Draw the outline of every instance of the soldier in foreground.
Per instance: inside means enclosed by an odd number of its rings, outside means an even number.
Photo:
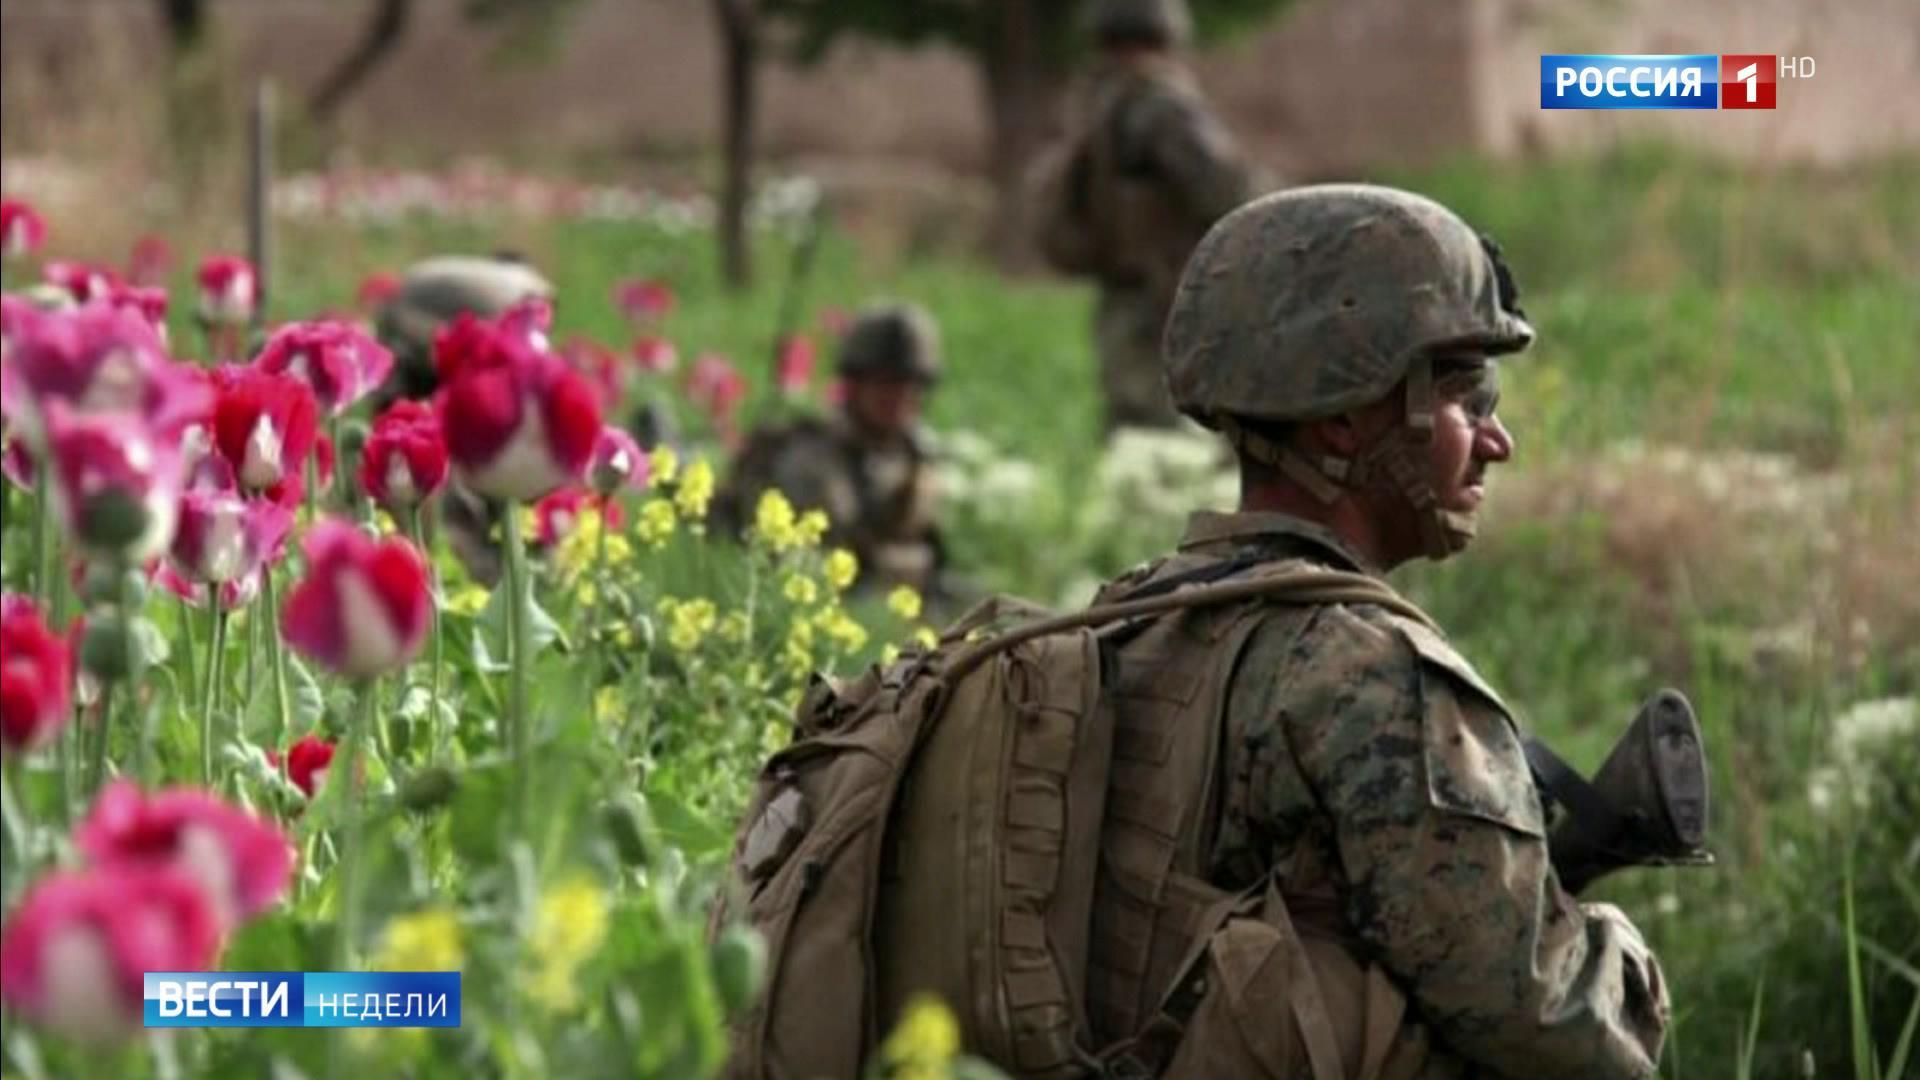
[[[1213,887],[1239,891],[1269,875],[1303,933],[1344,947],[1315,954],[1345,1061],[1379,1061],[1385,1076],[1636,1077],[1653,1075],[1670,1011],[1660,967],[1633,924],[1614,906],[1576,902],[1550,863],[1544,810],[1513,715],[1487,682],[1429,625],[1367,603],[1259,607],[1206,620],[1239,649],[1238,662],[1217,665],[1212,643],[1184,644],[1190,663],[1219,677],[1225,785],[1217,819],[1198,830],[1201,873]],[[1168,388],[1180,411],[1224,435],[1238,457],[1243,491],[1238,513],[1196,515],[1177,553],[1109,587],[1116,594],[1215,563],[1285,563],[1378,575],[1416,558],[1448,559],[1472,541],[1490,470],[1512,458],[1515,441],[1497,417],[1499,356],[1524,350],[1534,338],[1499,250],[1440,204],[1402,191],[1357,185],[1307,188],[1258,200],[1227,217],[1202,242],[1184,276],[1166,335]],[[1262,1043],[1200,1037],[1254,1029],[1288,974],[1262,968],[1238,994],[1207,997],[1174,1058],[1190,1075],[1240,1075]],[[1095,1028],[1117,1037],[1155,1006],[1124,976],[1091,982]],[[1124,887],[1110,886],[1095,905],[1125,905]]]
[[[1160,337],[1180,274],[1189,253],[1210,225],[1253,194],[1252,170],[1210,108],[1178,54],[1190,37],[1190,17],[1183,0],[1100,0],[1094,6],[1090,25],[1099,51],[1095,66],[1077,101],[1068,139],[1042,164],[1038,200],[1041,250],[1058,269],[1095,279],[1100,291],[1095,323],[1107,431],[1124,425],[1173,426],[1177,421],[1161,382]]]
[[[938,331],[930,315],[916,304],[876,303],[859,312],[840,345],[836,367],[845,389],[844,401],[826,416],[808,417],[752,432],[715,503],[716,522],[733,533],[750,525],[760,493],[772,488],[783,492],[798,510],[824,509],[831,522],[827,543],[848,548],[859,558],[861,587],[905,584],[936,597],[942,590],[943,553],[933,514],[934,495],[926,437],[920,426],[925,395],[941,375]]]

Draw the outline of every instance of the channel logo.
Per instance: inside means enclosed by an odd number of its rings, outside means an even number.
[[[144,974],[143,1025],[150,1028],[205,1027],[459,1027],[461,1022],[461,972],[148,972]]]
[[[1811,57],[1783,57],[1771,54],[1542,54],[1540,84],[1541,109],[1776,109],[1778,82],[1784,78],[1811,78],[1816,67]]]

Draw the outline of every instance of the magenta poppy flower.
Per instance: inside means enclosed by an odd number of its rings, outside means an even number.
[[[10,594],[0,597],[0,691],[0,741],[9,752],[28,752],[48,742],[69,719],[74,661],[68,641],[49,630],[33,600]]]
[[[356,679],[376,676],[401,668],[418,652],[429,628],[431,599],[426,564],[412,544],[398,538],[378,541],[345,522],[330,520],[314,525],[304,540],[307,571],[288,598],[281,616],[281,634],[296,650],[335,671]]]
[[[9,199],[0,201],[0,253],[9,258],[20,258],[38,252],[45,244],[46,228],[44,221],[32,206],[20,200]]]
[[[143,314],[111,305],[97,304],[66,311],[47,312],[15,308],[9,314],[8,364],[0,377],[8,417],[34,430],[37,408],[50,400],[59,399],[82,413],[134,412],[175,431],[205,409],[208,400],[204,390],[173,368],[164,345]]]
[[[778,351],[776,381],[781,392],[791,397],[803,394],[809,386],[816,366],[817,356],[812,340],[804,334],[792,334],[782,342]]]
[[[587,474],[589,486],[601,496],[610,496],[625,488],[644,489],[650,478],[650,458],[639,446],[631,434],[614,424],[603,427],[596,441]]]
[[[440,490],[449,475],[449,456],[436,414],[426,403],[401,399],[376,418],[361,455],[359,481],[366,494],[391,513],[403,514]]]
[[[183,494],[177,527],[170,551],[171,563],[191,582],[221,585],[252,577],[264,565],[279,557],[295,517],[290,509],[262,499],[247,500],[234,490],[190,489]]]
[[[124,284],[117,272],[108,267],[71,261],[55,261],[46,265],[42,271],[43,281],[69,293],[76,304],[86,304],[95,300],[106,299]]]
[[[49,403],[44,419],[51,470],[51,500],[67,531],[87,554],[134,563],[143,562],[166,548],[175,527],[183,480],[178,440],[144,423],[138,415],[125,413],[80,414],[58,400]]]
[[[188,580],[172,563],[160,563],[154,574],[154,581],[194,608],[203,608],[215,597],[222,610],[233,612],[250,605],[262,592],[264,564],[249,575],[216,585],[211,585]]]
[[[337,748],[335,742],[313,735],[308,735],[295,742],[284,756],[275,751],[268,751],[269,760],[284,771],[294,785],[310,798],[314,796],[320,784],[324,782]]]
[[[145,971],[208,970],[216,960],[223,931],[210,900],[193,879],[177,871],[116,864],[85,871],[58,872],[35,882],[0,933],[0,994],[8,1005],[48,1029],[78,1040],[118,1039],[136,1034],[141,1027]]]
[[[164,285],[173,268],[175,256],[171,245],[165,238],[156,234],[144,234],[136,240],[131,249],[127,273],[128,281],[137,286],[155,287]]]
[[[633,279],[617,284],[614,291],[614,303],[631,321],[646,322],[664,317],[675,307],[675,294],[670,285],[655,279]]]
[[[689,399],[708,413],[715,423],[723,427],[727,426],[739,404],[743,401],[748,389],[747,381],[724,357],[709,352],[696,361],[688,376],[687,391]]]
[[[205,321],[214,325],[231,326],[244,325],[252,320],[259,300],[258,280],[255,268],[244,258],[233,255],[213,255],[202,262],[196,276],[199,292],[199,313]]]
[[[391,352],[358,328],[336,320],[288,324],[275,332],[254,364],[268,373],[291,375],[310,386],[321,409],[336,417],[385,382],[394,362]]]
[[[217,393],[212,412],[212,439],[215,449],[232,466],[240,491],[251,493],[271,492],[291,481],[297,484],[308,455],[313,452],[317,436],[318,403],[310,387],[296,378],[255,369],[229,367],[216,371],[214,381]]]
[[[601,427],[600,405],[592,385],[557,356],[537,347],[514,327],[467,318],[459,320],[436,339],[436,363],[444,382],[436,406],[450,456],[466,485],[480,495],[529,502],[582,478]]]
[[[170,307],[170,296],[164,288],[124,285],[113,290],[105,301],[115,307],[135,312],[145,319],[163,345],[168,341],[167,317]]]
[[[369,314],[384,306],[398,296],[403,286],[403,279],[399,274],[391,271],[377,271],[366,276],[356,290],[356,306],[361,312]]]
[[[35,485],[38,466],[32,452],[21,438],[6,438],[3,451],[0,451],[0,473],[7,481],[24,490],[31,491]]]
[[[99,795],[86,820],[75,827],[74,841],[93,863],[105,867],[129,866],[178,871],[197,883],[205,893],[222,928],[229,928],[273,905],[288,890],[296,852],[284,833],[273,822],[230,804],[208,792],[188,787],[169,788],[147,796],[132,781],[120,780],[109,784]]]
[[[631,351],[640,368],[650,374],[667,374],[675,370],[679,363],[678,351],[669,340],[655,336],[642,336],[634,341]]]

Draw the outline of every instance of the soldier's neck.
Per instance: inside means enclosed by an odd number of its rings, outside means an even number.
[[[1409,559],[1388,544],[1376,518],[1365,506],[1352,497],[1343,497],[1331,504],[1324,503],[1301,487],[1283,478],[1270,481],[1261,481],[1242,475],[1239,511],[1244,513],[1261,512],[1282,513],[1317,524],[1334,533],[1373,567],[1390,570]]]

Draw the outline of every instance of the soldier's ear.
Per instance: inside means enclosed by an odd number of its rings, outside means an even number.
[[[1299,436],[1304,444],[1304,448],[1311,452],[1329,453],[1343,457],[1351,457],[1363,447],[1364,439],[1353,414],[1342,414],[1336,416],[1305,422],[1299,425]]]

